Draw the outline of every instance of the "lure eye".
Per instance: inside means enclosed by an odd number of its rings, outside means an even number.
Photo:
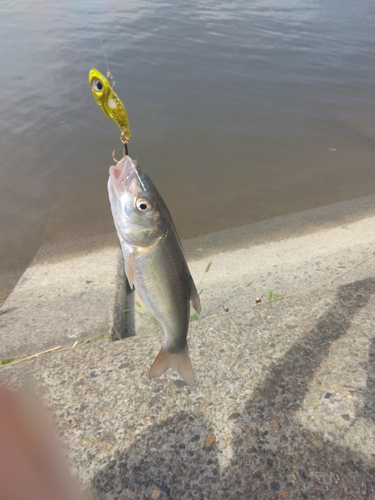
[[[99,92],[103,91],[104,86],[101,80],[94,78],[91,83],[92,88],[96,91]]]
[[[146,213],[150,211],[152,207],[151,202],[150,204],[149,200],[142,198],[140,198],[136,200],[136,204],[135,205],[137,210],[141,213]]]

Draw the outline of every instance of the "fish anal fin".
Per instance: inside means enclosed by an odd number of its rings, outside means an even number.
[[[200,298],[198,293],[194,282],[192,278],[191,283],[191,293],[190,297],[193,307],[196,311],[198,313],[202,312],[201,311],[201,305]]]
[[[170,368],[179,372],[180,375],[185,382],[191,386],[194,386],[194,375],[188,351],[187,345],[185,349],[177,352],[168,352],[163,346],[155,359],[150,369],[149,376],[151,378],[157,378]]]
[[[127,252],[125,259],[125,271],[128,281],[130,287],[132,290],[134,283],[134,265],[135,261],[133,252]]]

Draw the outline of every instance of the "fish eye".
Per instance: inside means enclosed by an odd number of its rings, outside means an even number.
[[[138,200],[137,198],[135,205],[137,210],[142,213],[145,213],[151,210],[152,206],[148,199],[140,198]]]
[[[103,90],[104,86],[101,80],[94,78],[91,83],[92,88],[96,91],[99,92],[101,92]]]

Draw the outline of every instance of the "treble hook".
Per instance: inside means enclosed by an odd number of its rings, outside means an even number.
[[[117,161],[117,160],[115,157],[115,150],[113,150],[112,155],[112,159],[117,163],[123,163],[128,155],[128,147],[127,145],[129,141],[129,138],[122,134],[121,135],[120,139],[123,144],[123,156],[121,160]]]
[[[128,149],[126,144],[123,144],[123,157],[119,160],[116,159],[115,154],[115,150],[113,150],[112,155],[112,159],[117,163],[121,163],[125,161],[127,156],[128,156]]]

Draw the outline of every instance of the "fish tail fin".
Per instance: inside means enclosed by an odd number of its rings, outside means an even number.
[[[180,375],[185,382],[191,386],[194,386],[194,374],[190,359],[187,344],[185,349],[177,352],[168,352],[163,346],[154,361],[150,369],[149,376],[151,378],[157,378],[170,368],[179,372]]]

